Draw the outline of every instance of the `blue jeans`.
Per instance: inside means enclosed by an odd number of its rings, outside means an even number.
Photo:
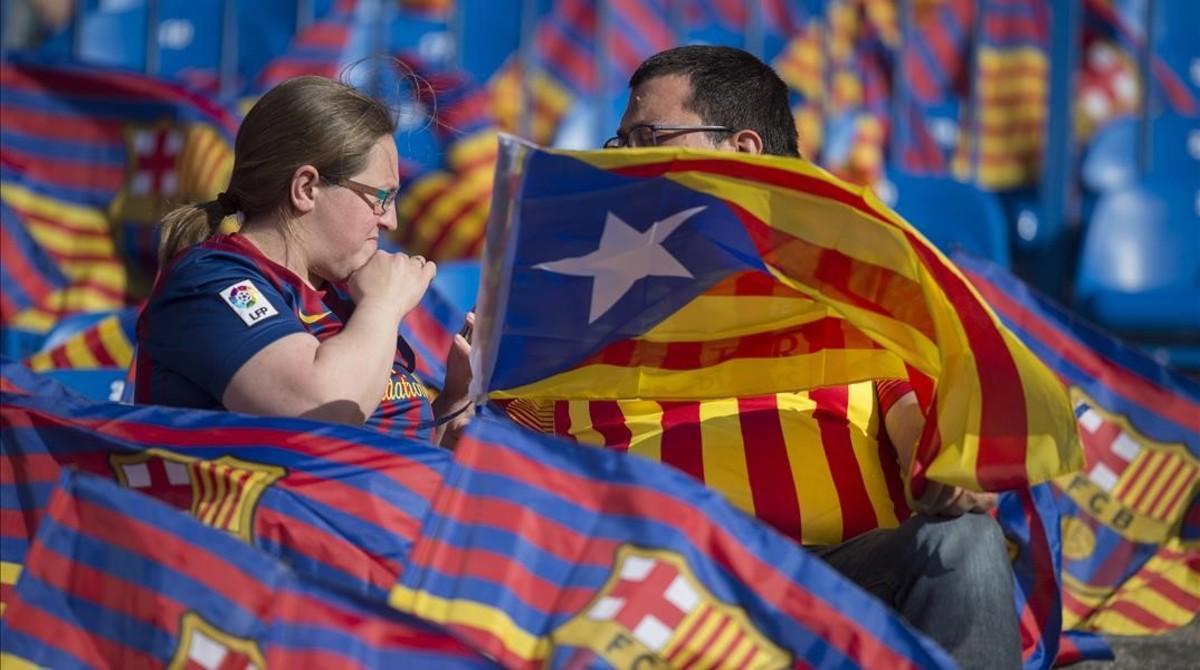
[[[838,545],[808,548],[843,575],[889,605],[918,630],[947,650],[962,668],[1019,668],[1021,664],[1021,641],[1015,609],[1012,575],[1004,537],[997,523],[985,514],[966,514],[956,518],[914,516],[893,530],[874,530]]]

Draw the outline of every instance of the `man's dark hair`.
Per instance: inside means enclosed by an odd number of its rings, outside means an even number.
[[[799,157],[795,121],[789,105],[787,86],[771,68],[753,55],[743,50],[724,46],[690,45],[677,47],[655,54],[640,65],[629,80],[631,90],[646,81],[660,76],[685,75],[691,83],[691,96],[683,102],[685,108],[698,114],[704,124],[728,126],[736,130],[752,129],[762,137],[764,154]]]

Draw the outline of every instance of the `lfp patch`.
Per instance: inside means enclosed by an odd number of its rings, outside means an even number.
[[[249,326],[253,326],[268,318],[279,314],[274,307],[249,280],[242,280],[221,291],[220,295],[227,305]]]

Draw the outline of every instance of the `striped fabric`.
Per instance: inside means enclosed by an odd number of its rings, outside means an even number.
[[[910,515],[897,457],[883,430],[881,405],[871,382],[815,390],[738,399],[661,402],[638,400],[536,402],[528,399],[515,399],[506,408],[511,418],[528,427],[568,437],[581,442],[630,452],[676,467],[723,494],[729,502],[803,544],[828,545],[847,540],[873,528],[893,528]]]
[[[455,139],[447,148],[447,164],[445,169],[433,170],[417,177],[404,187],[395,205],[399,222],[397,240],[407,252],[422,255],[438,261],[478,257],[484,242],[484,232],[492,194],[492,177],[496,152],[495,129],[489,126],[467,136]]]
[[[905,222],[863,190],[849,186],[805,162],[768,157],[658,149],[617,152],[550,152],[527,150],[519,198],[511,207],[510,237],[483,266],[499,268],[502,312],[487,313],[481,331],[489,336],[481,384],[495,396],[558,399],[704,399],[751,396],[907,375],[902,360],[936,383],[927,429],[917,455],[912,490],[921,493],[925,476],[973,489],[996,490],[1025,486],[1077,468],[1081,462],[1070,405],[1058,380],[998,320],[953,266]],[[629,278],[599,260],[635,225],[667,237],[658,246],[686,270],[684,277],[657,278],[651,265]],[[739,290],[739,277],[756,273],[789,290],[791,295],[759,295]],[[667,220],[675,227],[658,231]]]
[[[999,268],[964,256],[956,258],[968,277],[1010,327],[1056,372],[1075,400],[1085,461],[1082,472],[1055,480],[1063,531],[1063,599],[1064,627],[1121,634],[1152,634],[1182,626],[1193,619],[1200,603],[1200,385],[1079,321]]]
[[[909,90],[919,103],[926,104],[938,103],[951,95],[961,94],[960,85],[965,72],[967,45],[976,5],[970,0],[926,0],[912,3],[914,39],[905,43],[902,55],[904,72]]]
[[[66,286],[67,280],[51,257],[33,240],[20,214],[0,201],[0,326],[6,325],[12,318],[26,310],[46,303],[50,295]]]
[[[132,364],[134,337],[138,308],[134,307],[116,312],[102,319],[93,325],[70,337],[60,345],[33,355],[26,361],[27,367],[36,372],[58,369],[82,370],[104,368],[127,368]]]
[[[5,392],[0,403],[0,499],[0,560],[9,572],[22,564],[53,485],[63,469],[72,468],[112,480],[173,505],[238,536],[303,573],[361,595],[382,600],[401,572],[450,455],[445,451],[360,429],[301,420],[248,417],[226,412],[205,412],[91,402],[66,396],[17,395]],[[17,368],[15,378],[34,376]],[[5,377],[17,366],[5,365]]]
[[[507,132],[525,135],[534,141],[543,144],[552,143],[560,123],[574,103],[574,96],[565,86],[543,69],[535,67],[523,67],[516,59],[511,59],[494,74],[488,85],[491,96],[491,110],[500,128]]]
[[[1191,623],[1200,611],[1200,552],[1193,548],[1186,548],[1179,540],[1173,540],[1162,547],[1153,555],[1113,593],[1107,597],[1102,608],[1077,625],[1117,635],[1149,635],[1167,632]]]
[[[157,236],[153,225],[166,208],[179,201],[211,199],[224,184],[232,167],[231,140],[238,124],[233,114],[200,94],[147,77],[80,66],[0,65],[0,87],[4,91],[2,143],[0,150],[0,199],[24,224],[30,236],[70,282],[11,318],[9,325],[45,333],[63,315],[87,311],[106,311],[121,308],[138,292],[146,289],[153,273]]]
[[[207,669],[436,667],[441,668],[490,668],[495,666],[443,630],[383,607],[301,579],[269,556],[154,501],[100,479],[68,473],[59,480],[30,553],[30,564],[15,589],[0,640],[0,664],[14,670],[32,668],[114,667]]]
[[[673,667],[849,667],[936,668],[950,660],[879,603],[792,542],[762,528],[684,475],[628,455],[576,446],[519,429],[510,422],[477,416],[456,448],[454,462],[432,503],[423,538],[413,549],[411,563],[390,599],[395,607],[445,626],[509,668],[574,667],[636,667],[638,663],[670,659]]]
[[[981,187],[994,190],[1017,187],[1034,180],[1040,171],[1044,140],[1049,81],[1048,8],[1041,0],[985,0],[980,5],[982,33],[977,36],[976,61],[973,77],[976,101],[963,125],[959,143],[952,161],[952,171],[958,179],[977,182]]]

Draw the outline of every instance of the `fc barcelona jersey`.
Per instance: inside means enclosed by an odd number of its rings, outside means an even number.
[[[137,325],[138,348],[134,376],[137,403],[206,409],[223,409],[221,399],[231,378],[253,355],[277,339],[305,331],[323,341],[339,333],[354,312],[354,305],[342,288],[328,283],[323,290],[314,290],[291,271],[263,256],[246,238],[236,235],[215,237],[182,253],[163,271]],[[381,432],[429,440],[432,434],[433,413],[425,388],[415,375],[415,354],[399,334],[391,370],[379,372],[390,378],[377,410],[368,418],[366,425]]]

